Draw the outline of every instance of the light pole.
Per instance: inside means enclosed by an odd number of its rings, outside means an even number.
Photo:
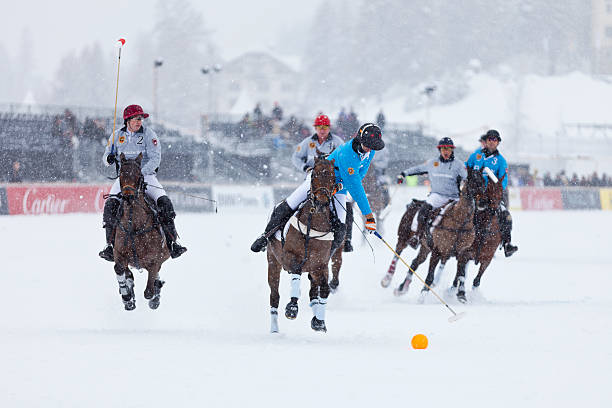
[[[158,110],[157,92],[158,88],[158,70],[163,64],[163,59],[158,58],[154,61],[153,68],[153,96],[154,114],[155,120],[159,121]]]
[[[431,133],[431,125],[430,114],[431,102],[433,95],[434,91],[436,90],[436,86],[428,86],[424,89],[423,93],[427,96],[426,115],[426,121],[427,131]]]
[[[206,120],[206,126],[202,120],[203,127],[202,132],[206,131],[206,137],[209,149],[209,156],[207,170],[209,177],[214,177],[214,152],[209,134],[210,126],[210,117],[215,110],[216,112],[216,99],[213,108],[212,93],[212,73],[219,73],[222,69],[221,64],[215,64],[211,67],[207,66],[202,67],[200,71],[207,79],[208,93],[207,114],[203,116],[203,120]]]
[[[219,64],[215,64],[211,67],[207,66],[201,67],[201,73],[207,77],[208,93],[208,99],[207,108],[209,115],[216,112],[217,108],[216,99],[216,94],[215,96],[215,100],[213,105],[213,88],[212,73],[220,73],[223,67]]]

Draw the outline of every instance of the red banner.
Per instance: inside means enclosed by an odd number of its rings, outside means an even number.
[[[561,190],[556,188],[521,188],[520,193],[522,208],[524,210],[563,210],[563,204]]]
[[[50,185],[14,186],[6,186],[6,188],[9,211],[10,215],[21,214],[33,215],[44,214],[59,214],[81,212],[102,212],[104,204],[103,195],[110,191],[110,186],[74,185]]]

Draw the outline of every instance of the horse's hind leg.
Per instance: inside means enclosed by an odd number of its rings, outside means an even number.
[[[337,250],[332,257],[331,262],[332,260],[331,270],[332,268],[332,278],[329,284],[330,289],[332,293],[335,293],[339,285],[339,272],[341,268],[343,260],[342,251]]]
[[[387,272],[381,281],[381,285],[384,289],[389,286],[394,275],[399,258],[398,255],[401,255],[402,251],[407,247],[410,234],[410,227],[412,222],[412,218],[414,215],[414,211],[407,210],[403,216],[400,222],[398,229],[398,241],[395,250],[396,254],[394,254],[393,258]]]
[[[148,277],[147,286],[144,292],[145,299],[149,300],[149,307],[152,309],[156,309],[160,306],[161,290],[165,282],[159,279],[159,272],[161,268],[161,264],[156,263],[148,266],[147,269],[148,273]]]
[[[279,284],[280,280],[281,266],[272,253],[268,250],[267,254],[268,264],[268,283],[270,290],[270,299],[271,333],[275,333],[279,332],[278,321],[278,309],[280,297],[279,292]]]
[[[119,292],[122,298],[124,304],[125,310],[134,310],[136,306],[135,304],[134,283],[133,276],[131,272],[127,266],[124,267],[117,263],[116,262],[114,268],[119,286]]]

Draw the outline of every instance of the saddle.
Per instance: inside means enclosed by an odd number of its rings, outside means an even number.
[[[302,202],[298,207],[288,221],[281,225],[274,234],[274,237],[281,242],[281,247],[284,247],[286,237],[290,226],[294,226],[299,232],[305,233],[308,227],[297,219],[297,214],[307,202]],[[311,228],[310,233],[311,239],[329,240],[333,240],[334,234],[318,231]],[[332,211],[330,214],[330,223],[332,227],[332,232],[336,230],[336,227],[340,222],[336,213]]]

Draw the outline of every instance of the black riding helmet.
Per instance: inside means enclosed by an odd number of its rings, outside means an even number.
[[[454,149],[455,147],[455,146],[451,138],[447,137],[443,137],[443,138],[439,140],[437,147],[439,149],[442,147],[450,147]]]
[[[383,149],[385,145],[384,141],[382,139],[382,133],[380,128],[376,125],[372,123],[364,123],[359,129],[356,137],[360,143],[369,148],[376,151]]]
[[[496,139],[499,143],[502,140],[500,134],[497,130],[491,129],[492,130],[488,130],[486,134],[483,136],[485,136],[485,140],[490,139]]]

